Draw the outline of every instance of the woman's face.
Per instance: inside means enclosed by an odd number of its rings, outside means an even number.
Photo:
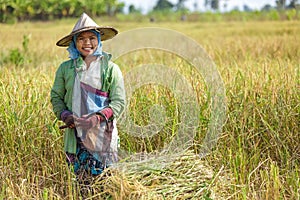
[[[80,33],[76,39],[76,46],[78,50],[80,53],[84,58],[88,56],[93,55],[93,54],[97,49],[98,45],[98,41],[97,36],[93,33],[89,31],[84,32]]]

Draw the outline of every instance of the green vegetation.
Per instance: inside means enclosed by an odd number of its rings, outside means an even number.
[[[124,7],[124,3],[120,3],[116,0],[99,0],[95,1],[83,0],[80,1],[76,0],[62,0],[40,1],[36,0],[32,1],[16,0],[0,0],[0,21],[5,23],[9,22],[12,23],[17,21],[34,20],[48,20],[59,19],[65,17],[76,17],[81,16],[82,12],[86,12],[93,16],[101,16],[106,15],[110,16],[121,11]]]
[[[237,8],[220,14],[220,0],[206,0],[205,3],[206,12],[197,12],[199,11],[197,2],[195,2],[193,12],[185,7],[186,0],[179,0],[175,3],[172,3],[167,0],[159,0],[150,12],[145,15],[142,15],[140,10],[133,5],[129,5],[129,11],[130,15],[124,14],[125,3],[120,2],[117,0],[99,0],[95,1],[83,0],[58,0],[40,1],[36,0],[32,1],[16,0],[0,0],[0,23],[13,23],[25,21],[46,21],[65,18],[79,17],[85,11],[90,17],[103,17],[105,16],[114,17],[118,20],[128,21],[145,20],[147,21],[150,18],[156,21],[177,21],[181,20],[188,21],[227,21],[240,20],[244,21],[249,20],[294,20],[300,18],[299,13],[300,7],[299,0],[292,0],[288,1],[282,0],[276,0],[276,6],[274,7],[267,3],[260,11],[256,10],[251,10],[245,3],[243,12]],[[224,9],[227,6],[227,2],[223,2]]]
[[[300,169],[299,119],[300,107],[299,101],[300,59],[299,42],[300,22],[296,20],[284,21],[251,21],[215,20],[215,22],[205,22],[199,21],[179,23],[171,22],[160,22],[153,25],[180,31],[200,43],[215,62],[224,81],[228,106],[227,120],[217,145],[210,155],[201,160],[189,152],[158,170],[154,167],[133,165],[122,171],[112,171],[112,176],[97,180],[87,193],[96,199],[102,198],[125,199],[182,199],[186,198],[203,199],[299,199]],[[49,93],[57,66],[68,57],[66,50],[55,46],[55,42],[71,30],[76,20],[66,20],[43,23],[18,23],[11,25],[1,24],[0,81],[0,157],[0,199],[79,199],[78,185],[66,165],[62,145],[63,132],[57,128],[61,123],[55,119],[49,100]],[[135,94],[131,106],[134,118],[140,124],[145,124],[149,118],[148,106],[154,103],[160,103],[166,107],[167,115],[174,118],[162,134],[151,141],[140,141],[125,132],[120,132],[122,148],[132,151],[156,150],[167,141],[170,133],[176,131],[176,101],[170,92],[154,86],[139,89]],[[194,87],[202,107],[201,124],[195,143],[195,150],[200,145],[207,126],[205,122],[209,115],[205,87],[195,72],[191,71],[187,63],[171,55],[159,56],[159,52],[141,51],[116,60],[124,73],[138,64],[149,60],[169,64],[183,73]],[[104,25],[113,25],[122,32],[133,28],[153,26],[150,22],[138,23],[107,20],[103,19],[94,20]],[[151,94],[151,98],[147,98],[147,94]]]
[[[287,20],[291,21],[300,19],[300,13],[296,9],[292,9],[283,11],[278,11],[274,9],[269,11],[261,11],[243,12],[235,10],[226,13],[214,12],[206,11],[208,12],[188,12],[184,10],[175,12],[167,10],[159,11],[153,11],[147,14],[148,15],[143,15],[139,13],[134,13],[130,15],[126,15],[121,13],[119,13],[115,16],[116,20],[120,21],[129,22],[127,21],[136,22],[134,21],[148,22],[151,17],[155,22],[171,22],[169,21],[176,22],[182,21],[195,22],[220,22],[229,21],[227,22],[236,21],[280,21]]]

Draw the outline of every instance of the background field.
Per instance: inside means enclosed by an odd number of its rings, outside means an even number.
[[[300,101],[300,54],[299,43],[300,21],[266,21],[192,22],[130,23],[96,19],[104,25],[113,25],[122,32],[130,29],[148,26],[162,27],[177,30],[194,39],[202,46],[215,62],[225,84],[228,107],[227,119],[218,143],[212,154],[201,160],[190,153],[160,171],[148,168],[129,168],[124,172],[114,172],[115,176],[100,181],[91,188],[96,190],[100,184],[104,188],[101,197],[112,197],[116,199],[134,198],[139,199],[184,199],[188,198],[243,199],[299,199],[300,171],[299,163],[300,153],[300,129],[299,125]],[[71,30],[76,20],[69,20],[39,23],[18,23],[11,25],[0,24],[0,39],[1,43],[0,62],[0,144],[0,199],[75,199],[80,195],[76,190],[77,186],[67,168],[62,150],[62,132],[57,129],[59,124],[53,115],[49,100],[49,94],[57,66],[68,57],[66,50],[55,46],[55,42]],[[174,98],[163,89],[151,86],[135,93],[135,103],[131,106],[136,112],[136,119],[141,120],[148,117],[147,113],[138,110],[158,100],[149,94],[167,95],[166,101],[161,103],[165,106],[176,124],[176,105],[168,104]],[[199,98],[202,110],[201,126],[196,141],[199,147],[206,128],[206,122],[209,117],[209,107],[205,94],[205,87],[202,83],[198,85],[194,82],[197,74],[189,72],[189,67],[185,72],[184,67],[189,65],[169,55],[164,55],[173,60],[172,64],[188,76]],[[120,132],[122,148],[138,151],[158,149],[168,138],[168,131],[151,141],[140,141],[124,132]],[[150,58],[160,60],[156,52],[150,52],[152,56],[147,52],[140,52],[132,57],[137,59],[136,63],[143,62]],[[116,61],[124,73],[130,65],[130,60],[123,58]],[[147,119],[138,123],[147,123]],[[145,99],[148,95],[154,98]]]

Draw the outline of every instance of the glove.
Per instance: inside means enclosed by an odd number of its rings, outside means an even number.
[[[61,113],[61,117],[62,121],[66,124],[66,126],[70,128],[74,128],[75,125],[74,120],[77,117],[75,116],[74,116],[72,112],[68,110],[66,110]]]
[[[76,120],[76,126],[80,127],[85,130],[89,129],[94,127],[100,123],[102,119],[101,116],[95,114],[93,115],[92,115],[88,117],[82,116],[84,117],[78,118]]]
[[[105,119],[110,119],[113,115],[113,111],[110,107],[106,107],[108,108],[105,108],[99,112],[101,113],[107,118]]]
[[[113,111],[110,107],[106,107],[108,108],[105,108],[98,112],[97,113],[101,118],[100,117],[100,121],[105,121],[107,126],[108,131],[109,129],[109,125],[108,120],[113,117]]]

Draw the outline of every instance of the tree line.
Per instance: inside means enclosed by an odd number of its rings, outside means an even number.
[[[37,0],[0,0],[0,22],[4,23],[9,22],[32,20],[47,20],[58,19],[68,17],[78,17],[83,11],[93,17],[106,15],[113,16],[118,13],[123,13],[125,5],[117,0],[49,0],[45,1]],[[188,9],[183,4],[188,0],[177,0],[177,3],[172,3],[167,0],[158,0],[152,11],[164,11],[168,10],[188,12]],[[219,10],[221,1],[225,6],[231,0],[195,0],[194,5],[195,11],[200,3],[204,3],[205,7],[214,10]],[[295,8],[299,9],[300,5],[300,0],[275,0],[277,10],[282,10],[290,8]],[[133,6],[135,5],[129,5],[129,13],[141,12]],[[261,10],[268,10],[272,9],[271,5],[267,5]],[[246,11],[251,9],[245,9],[248,6],[244,5],[244,10]]]
[[[153,9],[153,11],[162,10],[173,10],[177,11],[182,10],[186,10],[185,6],[184,8],[184,3],[188,0],[178,0],[177,3],[172,3],[168,0],[158,0],[156,4]],[[220,4],[222,3],[224,7],[227,7],[227,5],[230,0],[205,0],[199,1],[201,0],[195,0],[194,3],[194,7],[196,11],[199,4],[200,5],[202,2],[206,9],[209,9],[217,11],[219,10],[221,6]],[[300,0],[274,0],[274,2],[276,6],[274,8],[278,10],[290,9],[294,9],[299,8],[300,4]],[[263,7],[267,7],[271,8],[271,4],[267,4]],[[249,6],[245,5],[244,3],[244,8]],[[246,10],[247,12],[247,9],[243,9]]]
[[[45,1],[35,0],[27,1],[29,0],[0,0],[0,22],[18,21],[33,20],[44,20],[59,19],[65,17],[77,17],[83,12],[85,12],[92,16],[113,15],[117,13],[122,11],[125,5],[124,3],[121,3],[116,0],[49,0]]]

